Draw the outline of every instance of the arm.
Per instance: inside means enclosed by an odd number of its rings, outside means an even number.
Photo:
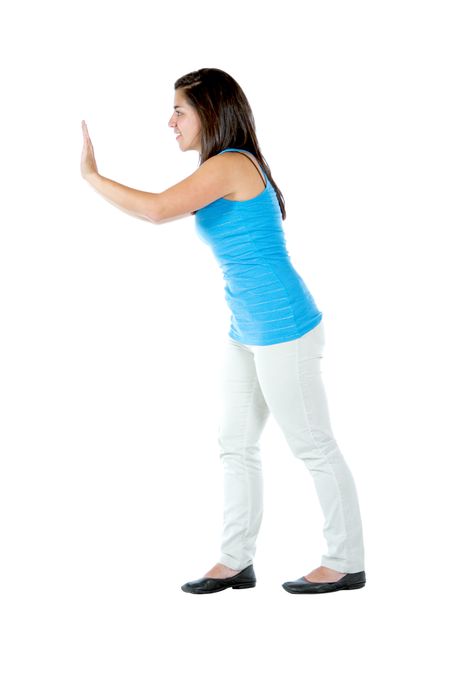
[[[127,213],[138,218],[155,222],[151,215],[154,210],[153,206],[155,202],[156,194],[146,192],[134,189],[107,178],[95,172],[86,176],[87,182],[103,196],[108,201]]]
[[[151,193],[133,189],[102,176],[95,172],[88,175],[86,179],[101,195],[119,208],[134,216],[157,224],[163,221],[173,220],[183,216],[189,215],[194,211],[230,193],[236,189],[236,176],[234,160],[231,152],[211,157],[205,162],[190,176],[161,193]]]
[[[204,162],[194,173],[175,185],[156,195],[155,205],[157,222],[160,223],[186,216],[220,198],[228,195],[236,190],[239,175],[236,171],[236,167],[234,153],[226,153],[213,156]]]

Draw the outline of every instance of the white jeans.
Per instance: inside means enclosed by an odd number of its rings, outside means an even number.
[[[224,515],[220,562],[238,571],[252,564],[256,549],[256,541],[263,515],[263,481],[259,442],[261,434],[270,412],[279,425],[294,456],[304,461],[313,478],[319,501],[325,518],[323,532],[329,550],[321,557],[321,565],[343,572],[358,572],[364,570],[364,552],[362,526],[356,489],[352,475],[332,433],[326,395],[321,377],[320,362],[325,342],[323,319],[316,327],[296,340],[264,346],[244,345],[228,336],[224,356],[222,380],[223,409],[219,429],[220,456],[224,469]]]

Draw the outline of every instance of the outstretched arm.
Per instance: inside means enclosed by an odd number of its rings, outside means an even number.
[[[130,215],[138,218],[156,223],[158,222],[155,215],[155,206],[157,194],[138,190],[119,183],[103,176],[96,172],[92,172],[85,177],[88,183],[104,197],[108,201]]]
[[[196,171],[185,179],[160,193],[153,193],[137,190],[109,179],[99,174],[94,156],[93,148],[84,120],[82,126],[84,138],[84,143],[81,162],[81,174],[106,200],[131,215],[157,224],[188,215],[212,202],[233,192],[236,188],[236,175],[234,167],[232,153],[218,154],[205,161]]]
[[[94,154],[94,149],[87,128],[85,121],[83,119],[82,124],[83,138],[84,142],[82,151],[81,164],[81,171],[82,177],[106,199],[113,204],[130,215],[146,220],[153,220],[153,206],[156,195],[128,187],[105,177],[99,174]]]

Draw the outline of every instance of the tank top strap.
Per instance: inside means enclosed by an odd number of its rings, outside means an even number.
[[[218,154],[231,151],[238,152],[249,155],[255,160],[260,171],[261,171],[264,176],[266,180],[266,186],[268,181],[267,176],[265,172],[254,155],[250,152],[244,149],[240,148],[228,148],[219,152]]]

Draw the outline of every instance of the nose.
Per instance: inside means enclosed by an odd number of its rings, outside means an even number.
[[[175,126],[174,119],[175,115],[175,111],[170,118],[168,123],[169,127],[171,127]]]

